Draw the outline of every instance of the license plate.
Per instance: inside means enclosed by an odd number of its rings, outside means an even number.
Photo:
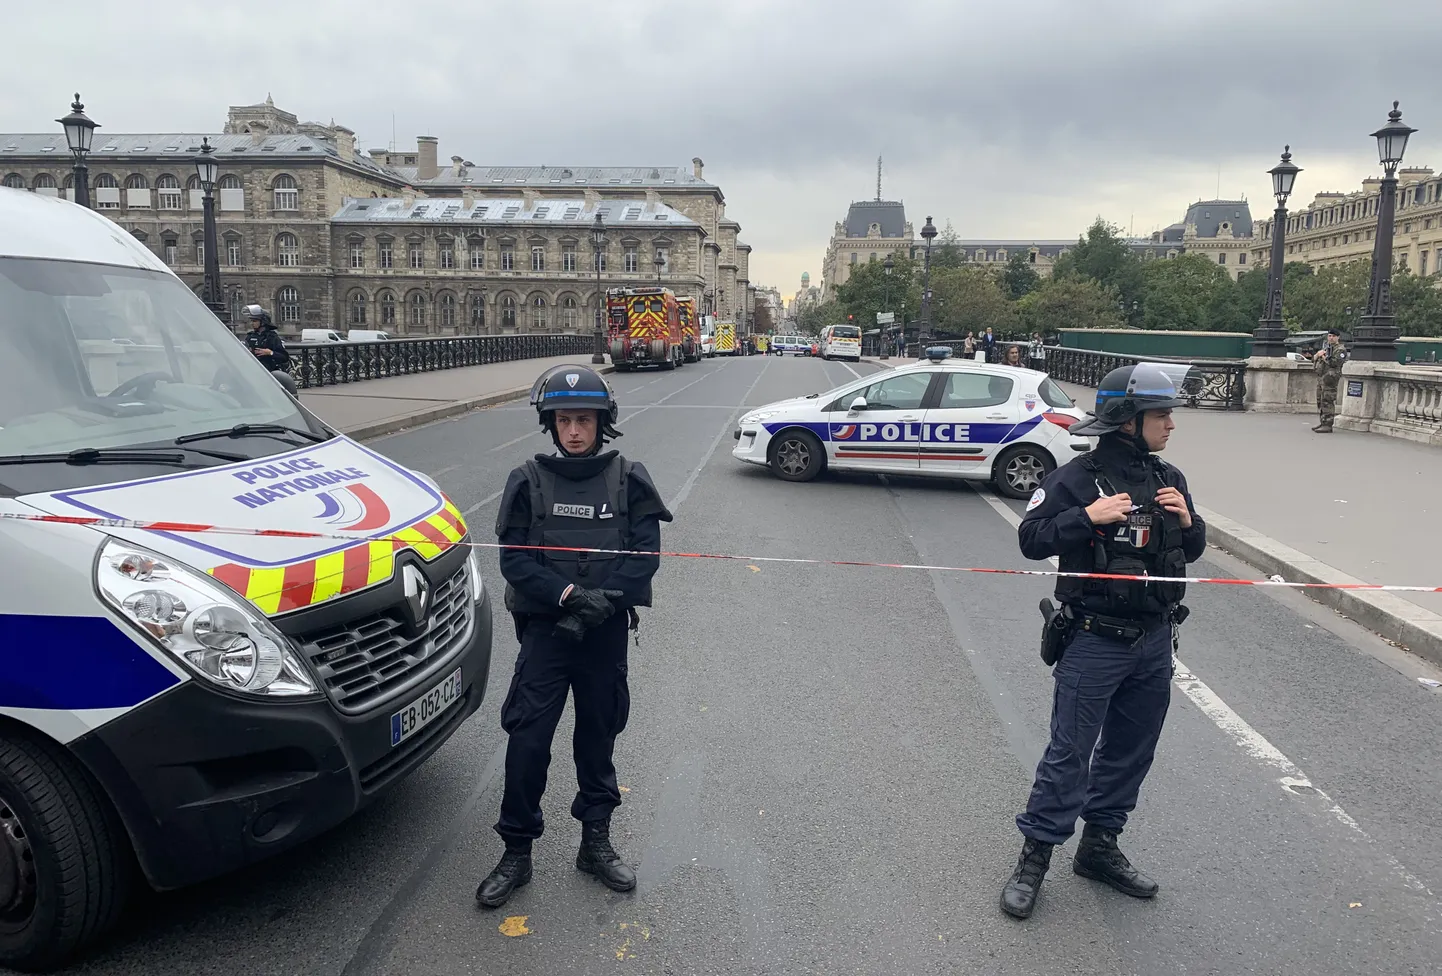
[[[435,719],[462,697],[462,671],[458,668],[436,686],[404,708],[393,714],[391,721],[391,743],[393,747],[403,742]]]

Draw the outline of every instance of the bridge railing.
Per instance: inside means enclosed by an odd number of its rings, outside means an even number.
[[[1192,367],[1180,392],[1191,407],[1208,407],[1239,411],[1244,409],[1246,360],[1181,359],[1172,357],[1143,357],[1047,345],[1046,371],[1055,379],[1095,388],[1106,374],[1114,369],[1143,362],[1184,363]]]
[[[587,334],[509,334],[505,335],[429,337],[360,342],[305,343],[286,344],[291,356],[290,372],[300,388],[314,388],[381,378],[524,359],[585,354],[592,351],[594,338]]]

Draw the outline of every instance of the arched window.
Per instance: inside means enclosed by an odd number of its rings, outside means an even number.
[[[483,331],[485,327],[485,294],[474,294],[470,300],[470,320],[472,328],[478,332]]]
[[[547,304],[543,296],[535,296],[531,303],[532,308],[531,327],[533,331],[544,332],[547,326]]]
[[[285,323],[298,323],[301,318],[300,294],[296,288],[287,286],[280,289],[277,294],[277,306],[280,322]]]
[[[243,185],[240,177],[232,173],[221,175],[218,185],[220,189],[242,189]],[[196,176],[192,181],[192,188],[199,189],[199,180]]]
[[[396,305],[394,293],[387,291],[382,291],[378,297],[380,307],[381,325],[385,327],[394,327],[396,323]]]
[[[349,305],[349,321],[352,326],[365,326],[367,319],[367,298],[365,292],[357,290],[351,294]]]
[[[563,313],[563,329],[566,331],[575,331],[578,327],[578,305],[575,297],[567,296],[562,303]]]
[[[93,182],[94,188],[118,188],[118,183],[111,174],[103,173],[96,176]]]
[[[51,196],[58,195],[56,182],[53,176],[47,173],[40,173],[35,176],[32,182],[32,189],[36,192]]]
[[[282,233],[276,238],[277,250],[277,265],[283,267],[295,267],[299,265],[299,256],[300,252],[298,239],[291,233]]]
[[[167,174],[159,177],[156,182],[158,201],[158,210],[182,210],[182,191],[179,181],[175,176]]]
[[[442,292],[439,297],[439,325],[445,329],[454,329],[456,322],[456,298],[451,292]]]
[[[421,292],[414,292],[409,296],[408,305],[408,315],[407,324],[409,328],[419,330],[425,328],[425,295]]]
[[[501,323],[503,328],[515,329],[516,325],[517,311],[515,297],[507,295],[502,300],[502,319]]]
[[[126,189],[141,190],[149,188],[149,184],[146,178],[140,174],[133,174],[126,180]]]
[[[5,187],[22,190],[26,188],[24,177],[17,173],[11,173],[4,177],[3,184]]]
[[[274,203],[273,209],[277,211],[291,211],[298,210],[298,189],[295,181],[290,175],[282,174],[275,178],[273,183]]]
[[[115,177],[107,173],[97,174],[93,181],[92,186],[95,191],[93,195],[93,203],[96,209],[118,209],[120,205],[120,189]]]

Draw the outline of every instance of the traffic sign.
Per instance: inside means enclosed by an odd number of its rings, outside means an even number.
[[[895,313],[889,312],[877,312],[876,317],[877,325],[882,325],[893,324],[895,320]]]

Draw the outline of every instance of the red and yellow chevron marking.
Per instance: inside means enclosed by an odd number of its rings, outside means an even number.
[[[232,563],[220,565],[209,571],[211,575],[249,600],[268,616],[317,604],[388,580],[394,573],[396,552],[410,547],[427,562],[466,536],[467,528],[459,512],[447,498],[441,511],[393,533],[384,540],[364,542],[341,551],[282,567],[251,568]]]
[[[696,299],[687,297],[677,299],[681,331],[683,336],[699,340],[699,330],[696,312]]]

